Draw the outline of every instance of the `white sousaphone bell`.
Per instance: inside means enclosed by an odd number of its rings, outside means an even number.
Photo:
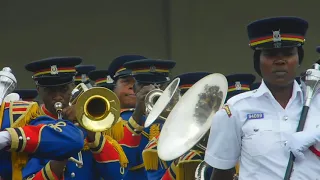
[[[181,156],[196,145],[210,129],[213,117],[218,110],[223,106],[228,90],[228,83],[226,77],[223,75],[218,73],[214,73],[203,78],[193,85],[180,99],[174,107],[167,118],[161,131],[158,142],[158,154],[159,158],[165,161],[171,161]]]
[[[5,101],[5,97],[9,94],[13,92],[17,85],[17,81],[15,77],[12,73],[12,72],[11,68],[8,67],[4,67],[0,72],[0,103],[4,102]],[[15,100],[17,98],[16,94],[7,98]]]

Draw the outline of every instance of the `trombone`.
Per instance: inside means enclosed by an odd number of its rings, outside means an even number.
[[[77,122],[80,126],[89,131],[94,132],[102,132],[107,130],[111,128],[116,123],[120,116],[120,102],[117,96],[110,90],[106,88],[102,87],[89,87],[83,83],[81,83],[76,86],[72,92],[72,96],[69,105],[75,105]],[[68,160],[75,162],[80,169],[83,165],[82,156],[81,152],[78,153],[79,160],[72,157]],[[55,106],[58,116],[62,117],[62,102],[56,102]]]

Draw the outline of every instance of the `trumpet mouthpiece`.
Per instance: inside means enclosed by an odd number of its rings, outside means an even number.
[[[57,110],[62,110],[62,106],[63,106],[61,102],[57,102],[54,104],[54,108]]]

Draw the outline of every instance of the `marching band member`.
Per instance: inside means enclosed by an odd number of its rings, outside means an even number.
[[[133,91],[133,87],[135,82],[134,78],[132,77],[131,70],[125,68],[124,65],[127,61],[128,62],[141,59],[145,59],[146,57],[138,55],[124,55],[116,58],[111,62],[108,68],[108,72],[110,76],[114,81],[113,92],[116,94],[120,101],[121,108],[121,112],[119,121],[108,131],[108,135],[109,135],[118,141],[122,140],[121,144],[125,145],[124,149],[127,155],[132,153],[126,152],[131,150],[131,148],[138,146],[136,138],[137,137],[127,138],[127,141],[123,141],[124,134],[127,133],[131,135],[131,133],[124,130],[124,126],[132,114],[134,110],[136,101],[136,97]]]
[[[113,91],[118,97],[120,101],[121,107],[121,117],[117,123],[107,134],[108,134],[116,140],[117,140],[122,147],[129,161],[128,167],[129,171],[125,176],[124,179],[131,179],[127,177],[134,177],[138,179],[140,178],[139,173],[142,174],[138,171],[135,170],[140,161],[137,154],[137,148],[139,145],[141,137],[139,136],[134,136],[132,132],[127,127],[127,123],[133,112],[136,104],[136,97],[133,87],[135,83],[135,80],[132,76],[132,71],[124,66],[125,63],[135,61],[135,60],[146,59],[146,57],[138,55],[124,55],[118,57],[113,60],[109,66],[108,71],[110,75],[114,81],[114,87]]]
[[[49,179],[55,180],[60,179],[94,179],[100,177],[107,179],[120,179],[122,178],[127,161],[121,146],[114,140],[108,136],[103,136],[102,132],[91,132],[83,129],[83,130],[87,136],[85,142],[83,137],[82,142],[84,141],[84,146],[81,151],[82,155],[82,159],[84,164],[82,168],[78,168],[74,162],[68,161],[69,157],[79,158],[77,154],[80,150],[62,159],[56,160],[49,157],[35,157],[30,159],[23,171],[23,177],[36,180]],[[74,65],[81,62],[81,58],[67,57],[63,57],[59,58],[51,58],[30,63],[31,64],[26,65],[26,69],[35,73],[34,78],[40,96],[44,103],[41,107],[42,109],[42,113],[54,119],[58,118],[54,105],[57,101],[63,103],[63,117],[71,121],[77,121],[74,106],[69,106],[69,101],[71,97],[71,93],[75,86],[74,81],[74,76],[76,73]],[[62,120],[55,128],[62,133],[64,132],[60,128],[66,125]],[[73,145],[72,143],[66,144],[59,150],[61,151]],[[54,147],[63,142],[62,141],[55,144],[47,144],[47,148]],[[42,76],[37,77],[38,74]]]
[[[108,70],[93,70],[95,71],[91,71],[88,75],[89,79],[94,82],[94,86],[97,87],[104,87],[109,89],[112,90],[114,89],[114,81],[111,77],[108,72]]]
[[[22,180],[22,168],[24,168],[28,160],[28,154],[38,158],[49,158],[58,161],[69,157],[80,150],[83,146],[84,135],[78,128],[68,121],[59,121],[47,116],[43,116],[40,112],[41,110],[36,102],[18,101],[7,103],[2,103],[0,110],[0,123],[1,127],[0,138],[0,159],[1,163],[0,168],[0,175],[3,179]],[[64,70],[63,73],[58,74],[60,69],[59,64],[50,68],[49,64],[46,68],[34,72],[33,79],[37,82],[37,86],[44,85],[41,83],[48,83],[47,85],[51,85],[50,83],[60,81],[73,79],[69,72],[75,72],[74,66],[81,63],[81,58],[71,58],[67,65],[74,68],[72,69]],[[41,91],[39,87],[40,94],[48,90],[43,87]],[[35,67],[30,66],[25,67],[30,70]],[[3,151],[8,148],[11,152]],[[54,75],[60,78],[51,78]]]
[[[129,171],[125,179],[147,179],[142,158],[142,152],[145,147],[149,142],[154,137],[158,136],[161,130],[164,121],[159,119],[154,122],[150,127],[144,129],[145,113],[145,98],[146,94],[153,90],[157,85],[159,89],[164,89],[170,80],[169,76],[170,74],[170,70],[177,64],[173,61],[165,60],[161,60],[145,59],[143,60],[138,60],[126,63],[124,66],[125,67],[132,70],[132,74],[136,81],[134,87],[134,91],[137,97],[136,107],[126,126],[127,130],[129,130],[133,135],[141,138],[136,154],[137,158],[136,165],[134,169],[130,168],[136,172]],[[167,166],[170,165],[165,163],[161,165]],[[153,161],[153,159],[147,159],[146,161]]]
[[[77,85],[81,83],[87,84],[90,83],[90,78],[89,80],[88,74],[92,71],[96,69],[96,66],[94,65],[77,65],[76,67],[75,65],[76,71],[78,73],[76,73],[74,81],[75,85]]]
[[[19,94],[21,101],[31,101],[29,102],[35,101],[35,100],[38,95],[38,93],[36,89],[18,89],[13,92]]]
[[[171,164],[169,169],[166,172],[162,179],[163,180],[183,180],[194,179],[194,175],[198,164],[204,159],[204,151],[197,147],[195,147],[176,160]],[[226,101],[232,97],[238,94],[245,92],[250,91],[250,86],[256,79],[254,75],[250,74],[233,74],[226,77],[229,85],[227,94]],[[183,95],[193,84],[194,84],[201,79],[210,73],[187,73],[179,76],[180,80],[179,86]],[[238,168],[236,168],[236,172],[238,172]]]
[[[277,179],[283,179],[289,157],[289,153],[286,149],[285,144],[286,139],[284,134],[290,134],[294,133],[297,127],[303,104],[303,98],[301,89],[298,83],[295,81],[296,73],[303,59],[303,47],[305,34],[308,28],[308,24],[305,20],[295,17],[276,17],[256,21],[248,25],[247,29],[251,48],[254,49],[254,67],[257,73],[263,78],[260,87],[253,91],[243,93],[235,96],[228,100],[227,104],[215,114],[212,124],[208,143],[205,155],[205,161],[214,168],[212,179],[232,179],[233,174],[230,171],[236,164],[239,160],[240,164],[239,180],[243,179],[247,180],[254,179],[264,180]],[[316,179],[314,178],[302,178],[305,179]]]

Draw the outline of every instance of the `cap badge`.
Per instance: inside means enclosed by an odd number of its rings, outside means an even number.
[[[155,66],[151,66],[150,68],[150,72],[156,72],[156,67]]]
[[[51,68],[51,74],[54,75],[58,74],[58,69],[56,65],[52,65]]]
[[[277,42],[281,41],[281,37],[280,30],[276,31],[273,31],[273,42]]]
[[[238,80],[236,83],[235,81],[235,89],[237,90],[241,90],[241,84]]]
[[[87,78],[86,74],[82,74],[81,76],[81,80],[82,82],[86,82]]]
[[[108,75],[106,81],[107,79],[107,83],[113,83],[114,82],[112,78]]]

